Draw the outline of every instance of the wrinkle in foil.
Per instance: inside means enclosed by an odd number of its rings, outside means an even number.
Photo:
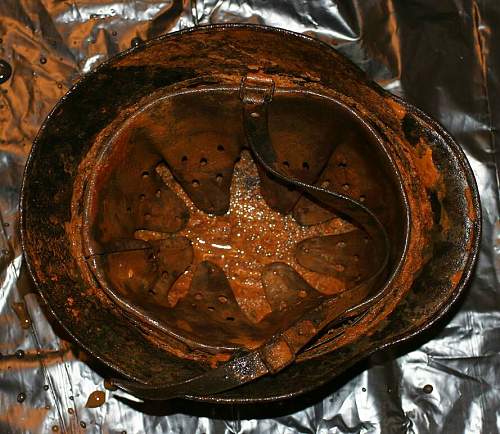
[[[388,0],[251,1],[235,0],[165,0],[106,1],[4,0],[0,2],[0,57],[13,65],[12,78],[0,86],[0,317],[0,433],[6,433],[248,433],[500,433],[498,410],[500,403],[500,237],[498,184],[499,144],[496,132],[500,126],[500,61],[500,3],[469,0],[416,1]],[[314,402],[276,405],[276,411],[267,411],[266,406],[250,411],[242,406],[223,410],[183,402],[168,408],[143,408],[137,399],[124,393],[105,390],[102,377],[78,349],[54,333],[32,288],[22,261],[18,235],[18,199],[23,167],[35,134],[49,111],[77,79],[109,57],[143,40],[191,26],[227,22],[241,22],[271,25],[317,37],[345,54],[388,90],[405,98],[442,122],[467,153],[478,182],[484,214],[481,253],[472,285],[453,317],[425,341],[403,354],[387,353],[373,358],[365,369]],[[24,330],[11,305],[24,301],[32,324]],[[106,404],[92,409],[84,408],[88,397],[95,389],[106,392]]]

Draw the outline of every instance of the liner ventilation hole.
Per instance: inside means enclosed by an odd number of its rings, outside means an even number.
[[[143,179],[145,179],[149,177],[149,172],[147,171],[143,171],[141,175]]]
[[[181,161],[182,163],[186,163],[188,160],[188,158],[185,154],[183,157],[182,155]]]
[[[208,161],[206,158],[201,158],[200,161],[200,166],[204,166],[207,165]]]
[[[302,165],[302,168],[307,171],[307,169],[308,171],[310,167],[308,162],[304,161]]]
[[[195,179],[193,180],[192,181],[192,185],[195,189],[196,188],[200,186],[200,184],[199,180]]]
[[[218,144],[217,149],[219,152],[223,152],[225,149],[223,145],[219,145]]]

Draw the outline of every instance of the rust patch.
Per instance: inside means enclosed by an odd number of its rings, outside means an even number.
[[[451,284],[455,287],[457,286],[461,279],[463,274],[463,270],[460,270],[451,276],[450,280]]]
[[[276,372],[282,369],[289,364],[294,359],[294,355],[290,347],[285,341],[281,339],[267,346],[263,349],[266,365],[270,368],[271,372]]]
[[[393,112],[401,122],[407,114],[407,110],[400,104],[390,97],[385,98],[385,100],[386,105],[391,108]]]
[[[32,408],[18,404],[15,404],[3,409],[2,413],[0,416],[0,421],[3,425],[19,431],[32,432],[36,432],[42,425],[47,416],[47,409],[43,408]]]
[[[471,190],[470,187],[466,187],[468,188],[465,188],[464,193],[467,203],[468,217],[471,222],[475,222],[477,218],[476,209],[475,211],[474,203]]]
[[[425,187],[430,189],[435,187],[439,180],[440,175],[438,170],[435,166],[432,157],[432,149],[429,147],[425,147],[423,155],[416,157],[414,161],[418,172],[419,172],[421,182],[422,182]]]

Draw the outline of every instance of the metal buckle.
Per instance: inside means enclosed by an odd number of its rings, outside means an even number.
[[[239,92],[240,98],[245,104],[259,104],[271,102],[275,89],[275,84],[272,78],[266,76],[254,74],[249,74],[242,78]]]

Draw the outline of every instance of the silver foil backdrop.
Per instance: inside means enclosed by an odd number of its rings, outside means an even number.
[[[500,3],[496,0],[231,0],[124,0],[0,0],[0,58],[12,65],[12,77],[0,87],[0,354],[0,433],[198,433],[330,433],[500,433],[500,241],[498,167],[500,156],[498,132],[500,125]],[[330,386],[297,400],[259,406],[214,406],[183,401],[147,405],[124,393],[105,390],[102,370],[75,347],[58,336],[42,312],[22,262],[18,233],[18,197],[24,163],[36,132],[53,105],[79,77],[104,60],[142,40],[187,27],[222,22],[244,22],[271,25],[314,36],[338,48],[387,90],[402,96],[443,123],[465,150],[477,178],[483,206],[483,236],[480,259],[470,288],[457,307],[435,330],[406,347],[383,353],[349,371]],[[96,408],[84,407],[91,391],[106,391],[106,404]]]

